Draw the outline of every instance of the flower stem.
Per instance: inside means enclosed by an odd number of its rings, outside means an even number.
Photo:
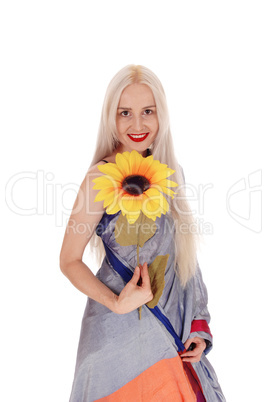
[[[138,228],[137,243],[137,264],[139,267],[139,236],[140,226],[142,226],[143,214],[141,210],[141,223]],[[139,315],[139,320],[141,320],[141,315],[142,307],[141,305],[138,309]]]
[[[139,242],[137,245],[137,266],[139,266]],[[139,320],[141,320],[141,315],[142,307],[141,305],[138,309],[139,315]],[[139,232],[139,227],[138,229],[138,234]]]

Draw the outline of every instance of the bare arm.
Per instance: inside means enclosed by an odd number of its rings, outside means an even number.
[[[121,314],[127,313],[150,301],[153,297],[151,290],[148,272],[146,264],[136,268],[133,278],[125,287],[119,296],[115,294],[95,276],[86,264],[82,260],[83,254],[86,246],[92,236],[97,225],[101,219],[104,213],[103,202],[93,202],[98,191],[93,189],[94,183],[91,181],[100,174],[95,164],[87,173],[82,183],[76,198],[72,212],[67,225],[60,254],[60,268],[64,275],[71,281],[74,286],[89,297],[109,308],[112,311]],[[142,279],[142,286],[136,285],[141,277]]]

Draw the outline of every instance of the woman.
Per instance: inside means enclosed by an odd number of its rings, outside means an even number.
[[[207,293],[196,258],[196,236],[190,229],[194,221],[183,190],[183,173],[174,156],[165,95],[160,81],[150,70],[142,66],[129,65],[119,71],[111,81],[105,97],[95,154],[90,167],[81,185],[66,231],[60,256],[60,266],[62,271],[79,290],[88,296],[83,318],[70,402],[109,401],[225,401],[213,369],[205,356],[212,347],[212,338],[208,325],[210,318],[207,308]],[[166,164],[175,171],[171,179],[179,184],[177,196],[169,201],[170,211],[156,219],[157,227],[156,233],[140,248],[140,265],[137,261],[136,245],[121,246],[114,238],[115,225],[121,213],[106,214],[103,201],[95,201],[98,193],[93,180],[101,175],[101,165],[117,163],[116,155],[132,151]],[[148,268],[154,259],[161,254],[168,255],[165,272],[163,292],[154,310],[147,307],[153,298]],[[106,255],[96,277],[81,259],[88,241],[100,258]],[[138,313],[143,305],[141,319]],[[83,230],[78,230],[82,224]]]

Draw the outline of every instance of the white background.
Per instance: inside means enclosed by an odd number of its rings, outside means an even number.
[[[110,80],[119,69],[130,63],[145,65],[154,71],[162,81],[167,96],[177,159],[184,169],[186,180],[191,186],[191,202],[203,231],[203,240],[199,255],[203,276],[208,288],[214,348],[209,357],[216,371],[228,402],[264,400],[265,381],[262,366],[266,361],[265,319],[266,315],[266,224],[263,206],[266,202],[266,159],[265,155],[267,72],[266,45],[266,13],[264,1],[138,1],[10,1],[1,2],[0,16],[1,58],[1,178],[3,185],[1,231],[1,343],[2,387],[0,397],[5,402],[23,400],[30,402],[66,402],[69,397],[73,376],[81,321],[87,297],[78,291],[59,270],[59,254],[67,220],[78,189],[91,162],[105,90]],[[87,264],[96,270],[90,258],[85,256]],[[200,186],[207,186],[202,198]]]

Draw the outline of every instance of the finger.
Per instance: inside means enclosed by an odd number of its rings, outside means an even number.
[[[197,352],[201,353],[205,350],[207,345],[206,344],[205,340],[204,339],[199,337],[195,337],[195,338],[190,339],[193,340],[196,346],[194,349],[194,351],[199,351]]]
[[[134,285],[137,285],[138,282],[140,277],[140,269],[137,265],[133,274],[133,276],[130,282]]]
[[[181,357],[195,357],[202,354],[202,349],[196,348],[195,349],[191,351],[192,350],[185,350],[181,355]]]
[[[206,348],[206,344],[204,340],[202,338],[196,337],[194,337],[187,340],[184,345],[187,351],[188,349],[193,342],[195,344],[194,351],[198,351],[198,352],[202,351]]]
[[[139,262],[139,266],[138,264],[140,270],[140,274],[139,279],[137,285],[141,287],[142,285],[142,278],[141,274],[142,270],[142,266]]]
[[[185,344],[184,345],[186,349],[186,351],[191,351],[197,349],[198,345],[195,341],[195,339],[193,338],[189,339],[185,342]]]
[[[143,265],[142,269],[141,270],[142,283],[143,287],[148,288],[150,289],[151,285],[150,283],[150,279],[148,271],[147,263],[145,262]]]
[[[190,358],[182,358],[183,362],[195,363],[200,361],[201,357],[202,356],[196,356],[198,357]]]
[[[195,350],[193,351],[191,351],[183,353],[181,356],[183,359],[184,357],[189,358],[187,357],[193,358],[199,355],[200,354],[199,352],[195,352]]]
[[[187,340],[184,344],[186,351],[188,349],[191,344],[192,342],[193,344],[193,339],[187,339]]]
[[[197,344],[204,344],[205,342],[205,340],[203,338],[199,337],[194,337],[187,340],[191,340],[189,341],[193,342]]]
[[[195,349],[193,350],[199,353],[202,353],[205,349],[206,347],[206,343],[201,343],[199,344],[195,344],[197,345]]]

